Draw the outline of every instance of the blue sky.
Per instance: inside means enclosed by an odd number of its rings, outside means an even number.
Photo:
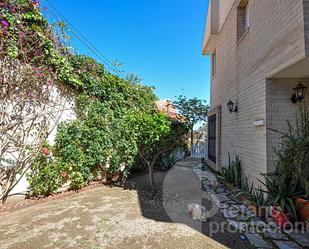
[[[128,73],[134,73],[143,79],[144,84],[155,86],[157,95],[164,99],[172,99],[177,95],[184,93],[187,97],[197,97],[205,99],[209,102],[209,57],[201,55],[201,50],[208,0],[94,0],[90,1],[84,0],[49,0],[76,28],[94,44],[96,48],[112,61],[117,60],[125,64],[120,68]],[[73,36],[72,44],[78,53],[88,54],[92,57],[96,57],[89,49]],[[52,9],[44,0],[42,5]]]

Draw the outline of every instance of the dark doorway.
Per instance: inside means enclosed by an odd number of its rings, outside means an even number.
[[[208,157],[212,162],[216,163],[216,115],[215,115],[208,117]]]

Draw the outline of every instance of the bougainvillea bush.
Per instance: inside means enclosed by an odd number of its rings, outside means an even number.
[[[66,164],[53,158],[51,152],[44,152],[45,146],[42,151],[37,152],[31,165],[31,171],[29,171],[28,176],[31,191],[28,195],[35,196],[47,196],[53,193],[67,181],[67,171],[69,170],[69,166]]]
[[[161,154],[175,147],[181,140],[183,133],[168,116],[158,113],[155,106],[157,98],[153,92],[153,88],[139,84],[139,80],[131,76],[127,80],[107,71],[104,66],[88,56],[75,54],[70,51],[66,26],[62,21],[50,25],[42,14],[39,3],[33,0],[5,0],[0,2],[0,83],[1,87],[0,98],[0,199],[3,203],[10,192],[22,177],[26,174],[30,185],[30,194],[37,196],[45,196],[53,193],[64,184],[70,184],[71,189],[78,189],[95,179],[116,176],[126,177],[133,166],[142,161],[152,169],[155,161]],[[43,146],[52,129],[57,126],[67,101],[72,99],[75,104],[76,120],[59,124],[55,145],[46,151],[47,147]]]
[[[24,0],[6,0],[0,2],[0,84],[1,88],[0,95],[0,201],[4,203],[10,192],[27,172],[36,153],[41,148],[43,143],[61,115],[63,104],[66,100],[65,94],[60,94],[59,90],[63,84],[64,74],[60,66],[64,60],[62,55],[65,54],[65,49],[60,46],[60,39],[49,27],[48,23],[39,11],[37,2]]]

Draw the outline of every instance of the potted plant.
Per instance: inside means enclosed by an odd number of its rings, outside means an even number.
[[[285,228],[289,226],[292,222],[297,220],[296,209],[293,199],[299,194],[296,192],[297,184],[292,179],[286,176],[275,174],[271,175],[264,175],[265,182],[258,180],[264,185],[265,189],[260,191],[267,194],[267,200],[272,206],[272,215],[274,220],[279,227]]]
[[[305,195],[301,197],[297,197],[295,200],[296,210],[297,210],[298,218],[302,221],[309,223],[309,190],[308,192],[307,190]],[[307,184],[309,184],[308,182]],[[306,189],[308,189],[307,187]]]

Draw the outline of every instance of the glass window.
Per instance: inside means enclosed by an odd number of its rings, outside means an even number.
[[[249,4],[247,4],[247,6],[245,8],[245,27],[248,28],[249,28],[250,24],[250,15],[249,8]]]

